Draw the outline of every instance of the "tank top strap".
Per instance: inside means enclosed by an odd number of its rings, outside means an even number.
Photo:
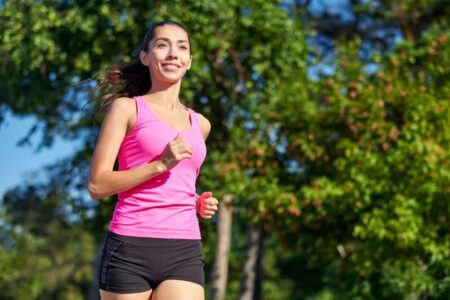
[[[140,96],[134,96],[133,98],[135,99],[138,112],[141,112],[143,109],[143,105],[144,105],[146,104],[141,102],[143,101]]]
[[[197,115],[197,113],[195,111],[188,107],[185,108],[189,111],[191,122],[191,126],[194,128],[192,129],[197,128],[199,130],[200,130],[200,126],[199,121]]]
[[[142,110],[142,109],[140,101],[136,96],[132,98],[135,100],[136,110],[136,120],[134,125],[133,128],[136,128],[141,125],[140,124],[142,121],[142,116],[141,118]]]
[[[136,122],[142,122],[150,117],[151,119],[152,117],[150,110],[149,112],[148,105],[145,101],[141,96],[134,96],[133,98],[135,99],[136,103],[137,113],[137,117]]]

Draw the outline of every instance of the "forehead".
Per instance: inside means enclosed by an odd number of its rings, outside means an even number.
[[[152,39],[163,38],[168,38],[168,39],[177,41],[181,40],[188,41],[188,35],[185,30],[177,26],[171,25],[164,25],[156,28],[155,27],[154,34],[154,38]]]

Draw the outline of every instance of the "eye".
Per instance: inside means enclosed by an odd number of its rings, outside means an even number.
[[[162,43],[159,43],[155,46],[158,48],[162,48],[166,47],[166,44]]]
[[[188,50],[188,47],[185,45],[180,45],[179,48],[183,50]]]

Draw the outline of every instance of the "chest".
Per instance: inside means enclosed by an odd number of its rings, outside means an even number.
[[[168,127],[168,126],[159,120],[149,120],[143,123],[141,127],[136,131],[134,139],[140,155],[146,157],[147,161],[153,161],[161,158],[169,143],[176,138],[178,131]],[[206,156],[206,146],[199,129],[191,125],[187,130],[180,133],[193,148],[193,154],[191,158],[183,160],[179,165],[182,166],[190,166],[195,168],[199,168],[203,162]]]
[[[166,109],[162,109],[156,106],[151,108],[154,117],[169,127],[177,131],[181,132],[185,132],[189,130],[192,126],[192,120],[189,111],[185,110],[175,110],[171,111]]]

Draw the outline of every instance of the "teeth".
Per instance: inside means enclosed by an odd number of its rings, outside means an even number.
[[[177,65],[169,64],[164,64],[162,65],[164,69],[172,71],[176,71],[178,68],[178,66]]]

